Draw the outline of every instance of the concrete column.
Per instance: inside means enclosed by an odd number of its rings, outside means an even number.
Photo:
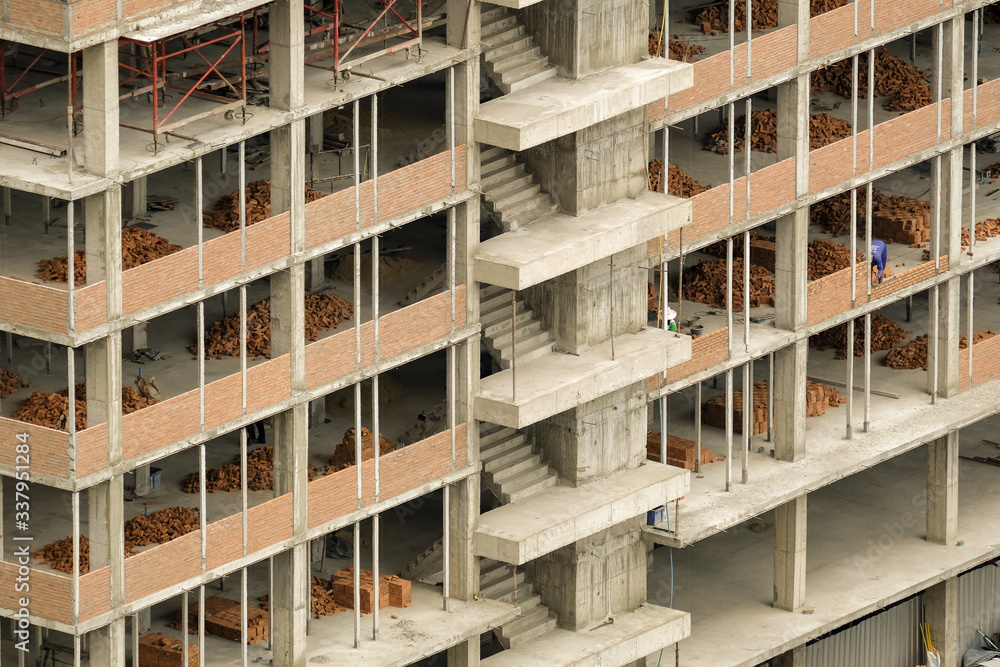
[[[448,667],[477,667],[480,663],[480,640],[478,635],[474,637],[449,648],[447,654],[447,663]]]
[[[931,642],[940,655],[942,667],[960,667],[959,653],[960,649],[958,638],[958,592],[957,579],[953,577],[926,589],[923,594],[924,617],[931,630]]]
[[[309,619],[310,603],[309,543],[300,543],[290,549],[280,552],[273,557],[273,586],[270,599],[273,628],[272,646],[274,667],[304,667],[306,663],[306,627]]]
[[[134,478],[134,494],[141,497],[149,494],[151,490],[151,482],[150,465],[147,464],[136,467],[133,472]]]
[[[473,554],[473,538],[479,512],[480,488],[478,478],[465,478],[451,486],[449,510],[449,573],[450,577],[449,592],[451,597],[470,602],[479,591],[479,561]]]
[[[137,621],[135,631],[139,634],[148,633],[151,628],[151,607],[147,607],[137,611],[136,614]]]
[[[805,598],[806,568],[807,496],[804,495],[775,508],[774,592],[774,607],[790,611],[796,611],[803,606]]]
[[[142,176],[128,183],[125,188],[123,198],[124,202],[123,211],[125,218],[130,220],[143,216],[146,212],[147,208],[148,182],[146,176]]]
[[[270,138],[271,164],[274,165],[271,174],[271,215],[277,215],[284,212],[289,212],[291,217],[291,253],[304,251],[305,161],[305,120],[298,120],[271,131]]]
[[[109,460],[112,465],[121,461],[121,440],[120,435],[122,408],[121,403],[122,386],[121,356],[121,339],[120,332],[114,332],[109,335],[87,344],[85,348],[86,358],[86,380],[87,426],[91,427],[104,423],[108,424],[108,450]]]
[[[481,32],[480,7],[479,3],[470,3],[466,0],[446,0],[446,14],[448,18],[446,30],[447,45],[459,48],[465,48],[470,45],[479,44]],[[478,103],[478,82],[477,84],[476,99]]]
[[[131,351],[133,352],[148,347],[147,327],[147,323],[143,322],[143,323],[136,324],[131,327]]]
[[[307,405],[298,405],[290,409],[275,415],[273,431],[274,447],[274,493],[276,497],[293,492],[293,533],[298,534],[305,531],[307,519],[308,450]]]
[[[270,5],[269,14],[270,65],[271,70],[270,107],[278,109],[287,110],[296,109],[304,103],[304,32],[302,28],[303,0],[280,0]],[[272,154],[271,165],[282,164],[275,161]]]
[[[121,207],[120,200],[121,192],[119,184],[112,184],[106,190],[86,198],[84,209],[86,271],[86,284],[91,285],[106,280],[107,312],[110,319],[121,315],[121,280],[117,278],[121,275]]]
[[[806,372],[808,352],[808,340],[800,340],[775,352],[774,357],[775,365],[773,395],[774,425],[773,424],[775,459],[787,461],[794,461],[806,456],[806,404]]]
[[[805,326],[807,318],[808,252],[809,207],[802,207],[790,214],[778,218],[776,222],[776,259],[775,282],[776,326],[795,331]],[[808,77],[804,75],[778,86],[777,137],[778,159],[796,158],[796,197],[809,193],[809,92]],[[805,15],[808,21],[809,11],[806,2]]]
[[[108,625],[88,633],[89,653],[90,665],[106,665],[110,667],[125,667],[126,659],[125,618],[120,618],[113,621]]]
[[[112,176],[118,171],[119,135],[118,65],[117,40],[111,40],[86,48],[83,52],[83,77],[87,84],[83,89],[83,125],[84,167],[88,172],[101,176]]]
[[[773,659],[772,663],[773,667],[805,667],[806,663],[806,645],[801,645],[782,654]]]
[[[960,16],[943,22],[939,43],[939,34],[936,28],[931,30],[933,52],[936,58],[937,48],[942,48],[940,74],[933,67],[929,77],[933,91],[937,89],[937,77],[941,76],[941,91],[942,99],[951,98],[950,118],[946,118],[943,123],[946,127],[950,124],[952,128],[952,136],[958,136],[962,131],[964,111],[964,66],[965,16]]]
[[[960,277],[955,276],[939,284],[938,291],[938,305],[937,312],[933,312],[933,297],[929,303],[931,320],[937,318],[938,327],[935,346],[935,336],[932,326],[928,330],[928,370],[937,367],[937,395],[943,397],[952,397],[960,391],[959,382],[959,355],[961,299]],[[927,381],[929,392],[933,391],[934,378],[928,373]]]
[[[305,346],[304,323],[305,268],[303,264],[295,264],[291,268],[272,274],[270,281],[270,316],[271,338],[271,357],[275,358],[288,353],[291,358],[291,380],[293,389],[304,389],[305,370],[304,366]]]
[[[959,436],[956,430],[927,444],[927,509],[926,528],[928,541],[949,545],[955,544],[957,538],[958,518],[958,474]]]
[[[797,26],[797,62],[801,63],[809,59],[810,23],[810,0],[778,0],[778,27],[782,28],[793,25]]]

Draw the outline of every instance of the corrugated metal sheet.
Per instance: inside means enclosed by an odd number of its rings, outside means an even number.
[[[1000,568],[995,564],[990,564],[958,576],[958,643],[962,655],[970,648],[980,648],[981,640],[977,632],[978,628],[988,635],[1000,631]]]
[[[916,596],[852,626],[808,645],[806,649],[806,667],[914,667],[923,663],[918,625],[921,612],[921,598]]]

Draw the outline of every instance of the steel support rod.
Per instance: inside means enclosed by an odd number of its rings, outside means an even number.
[[[853,434],[852,421],[853,415],[854,357],[855,318],[851,317],[847,323],[846,347],[847,363],[847,376],[846,381],[847,395],[846,428],[846,435],[847,439],[853,439]]]
[[[731,367],[726,372],[726,451],[725,490],[728,492],[732,491],[732,467],[733,445],[733,375]]]
[[[701,473],[702,442],[702,426],[701,422],[702,416],[702,383],[700,380],[696,383],[695,390],[695,473]]]

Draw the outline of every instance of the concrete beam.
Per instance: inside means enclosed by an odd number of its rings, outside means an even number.
[[[577,131],[643,106],[693,85],[693,70],[691,65],[662,58],[656,58],[629,65],[620,65],[580,79],[556,77],[481,105],[475,125],[478,142],[520,151]]]
[[[475,534],[475,555],[520,565],[629,519],[634,518],[657,506],[684,495],[689,488],[689,472],[682,469],[655,463],[647,463],[638,468],[619,471],[601,479],[576,487],[554,486],[480,516],[479,524]]]
[[[481,243],[475,253],[476,277],[478,281],[516,290],[521,290],[580,268],[616,253],[622,252],[689,223],[691,219],[690,201],[662,193],[646,192],[633,199],[623,199],[576,217],[561,213],[550,215],[516,231],[503,234]]]
[[[552,353],[482,379],[475,403],[475,419],[515,428],[522,428],[571,408],[662,372],[691,358],[691,338],[659,329],[645,329],[636,334],[625,334],[585,350],[576,355]],[[516,378],[516,393],[513,384]]]
[[[689,636],[691,623],[688,613],[646,603],[635,610],[614,615],[611,622],[585,632],[575,632],[558,627],[540,636],[483,660],[484,667],[580,667],[598,665],[625,665],[641,660],[645,663],[645,657]]]
[[[928,541],[948,545],[954,545],[957,539],[958,521],[959,431],[953,431],[947,435],[931,441],[927,444],[927,507],[926,528]]]
[[[806,569],[807,496],[804,495],[775,508],[774,587],[774,607],[790,611],[796,611],[802,607],[805,599]]]

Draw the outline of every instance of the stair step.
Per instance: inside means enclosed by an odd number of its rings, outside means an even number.
[[[486,299],[480,301],[481,312],[491,312],[497,309],[506,307],[509,314],[512,300],[516,303],[514,307],[516,311],[516,304],[522,301],[519,299],[512,299],[512,293],[509,289],[492,295]]]
[[[547,204],[538,206],[535,208],[527,208],[522,212],[518,212],[510,214],[503,220],[504,225],[510,225],[509,231],[513,231],[535,221],[559,212],[558,206],[555,202],[550,200]]]
[[[548,62],[547,57],[542,54],[541,48],[532,42],[521,50],[512,52],[499,58],[496,58],[491,61],[491,67],[496,74],[503,76],[507,71],[531,62],[535,62],[543,59]]]
[[[510,309],[509,308],[495,316],[491,311],[490,325],[482,321],[483,329],[483,335],[488,338],[493,339],[497,336],[510,331],[511,325]],[[520,302],[521,307],[515,315],[515,321],[519,327],[524,322],[533,321],[533,311],[523,309],[523,302]]]
[[[504,563],[494,561],[495,565],[491,566],[487,568],[481,564],[480,573],[480,590],[490,586],[509,576],[511,571],[510,566]]]
[[[509,428],[503,426],[481,421],[479,431],[480,437],[480,441],[493,435],[497,434]]]
[[[524,435],[514,430],[508,438],[492,444],[487,448],[481,448],[480,452],[481,460],[484,466],[492,464],[496,461],[502,465],[505,462],[516,459],[521,448],[526,446],[526,441]],[[511,456],[515,459],[507,458]]]
[[[516,336],[518,341],[531,339],[530,337],[541,331],[541,323],[537,320],[532,319],[517,323]],[[494,347],[499,348],[505,348],[511,345],[512,340],[511,329],[509,324],[504,332],[491,336],[490,338]]]
[[[481,174],[480,183],[483,189],[487,191],[492,187],[520,177],[525,171],[524,165],[517,163],[512,155],[501,160],[496,160],[495,163],[502,162],[505,164],[494,169],[492,167],[493,163],[484,168],[484,173]],[[489,167],[490,171],[485,171]]]
[[[489,35],[496,34],[519,25],[516,17],[507,13],[507,14],[496,16],[489,20],[482,20],[481,29],[481,34],[484,39]]]
[[[512,315],[512,311],[509,300],[504,304],[497,304],[487,312],[480,315],[480,321],[484,329],[498,330],[509,329]],[[515,320],[519,320],[526,315],[531,318],[532,311],[526,308],[523,300],[517,300],[513,312],[513,316]],[[487,333],[487,339],[492,334]],[[493,329],[498,326],[500,329]]]
[[[500,6],[495,6],[487,10],[482,11],[480,17],[483,24],[491,22],[502,16],[509,14],[508,8]]]
[[[505,482],[509,484],[517,481],[522,473],[527,474],[541,465],[541,457],[530,448],[530,446],[526,446],[523,450],[517,450],[518,457],[505,465],[499,466],[488,472],[492,475],[494,482],[501,485],[501,489]],[[492,461],[490,465],[496,465],[497,461]],[[547,470],[547,466],[541,466]]]
[[[485,165],[496,159],[512,154],[510,150],[499,147],[491,146],[480,151],[480,159],[481,165]]]
[[[480,590],[480,595],[490,599],[494,599],[513,593],[514,587],[514,581],[516,577],[518,590],[524,586],[524,573],[521,569],[515,576],[512,572],[508,577],[501,579],[487,587]]]
[[[499,350],[503,358],[511,358],[515,347],[517,356],[520,360],[521,354],[535,349],[540,345],[553,342],[550,332],[542,330],[526,335],[523,339],[517,336],[516,345],[511,345],[509,340],[505,345],[494,344],[494,347]]]
[[[532,35],[526,35],[517,39],[511,40],[507,44],[484,45],[484,54],[488,64],[505,57],[511,54],[519,52],[526,48],[531,48],[535,43]]]
[[[519,445],[510,447],[503,451],[492,453],[487,460],[482,460],[483,470],[492,477],[494,482],[500,484],[501,480],[497,478],[497,473],[518,462],[528,460],[534,453],[529,443],[526,440]],[[535,463],[531,465],[537,465],[537,461]]]
[[[543,193],[539,190],[535,195],[530,198],[519,201],[505,208],[501,208],[503,216],[515,217],[519,214],[528,213],[535,209],[546,207],[552,201],[547,193]]]
[[[508,83],[504,80],[503,85],[509,86],[509,92],[514,92],[529,87],[556,76],[558,72],[557,68],[547,63],[543,68],[539,69],[532,74],[524,76],[516,81]]]
[[[548,469],[547,474],[537,478],[525,481],[510,489],[501,489],[502,496],[501,501],[502,503],[506,497],[506,503],[513,503],[535,494],[547,488],[554,486],[558,483],[558,477]]]
[[[540,607],[533,610],[526,616],[522,616],[501,628],[501,645],[508,649],[515,647],[540,636],[554,628],[556,624],[556,619],[546,607]]]
[[[502,198],[506,195],[531,185],[535,182],[532,175],[523,171],[519,174],[515,174],[508,180],[502,181],[498,181],[494,184],[484,189],[484,194],[487,201],[493,202],[496,207],[497,200]]]
[[[546,343],[542,343],[536,348],[529,350],[519,350],[517,354],[517,362],[519,366],[544,356],[553,352],[554,343],[551,340]],[[501,368],[505,370],[511,368],[511,360],[508,358],[501,358],[500,362]]]
[[[481,35],[481,41],[489,48],[494,48],[503,46],[515,40],[518,40],[526,35],[526,31],[523,26],[515,23],[514,26],[488,33],[484,31]]]
[[[506,83],[511,83],[525,79],[545,69],[550,68],[555,69],[550,63],[548,57],[542,56],[541,57],[530,60],[505,69],[500,75],[502,81]]]
[[[496,285],[486,284],[482,284],[480,291],[480,298],[482,299],[508,290],[508,288],[501,287]]]
[[[492,199],[493,206],[501,212],[507,210],[515,208],[521,204],[533,198],[541,192],[540,186],[536,183],[530,181],[519,188],[508,191],[500,197],[492,198],[487,195],[488,200]]]

